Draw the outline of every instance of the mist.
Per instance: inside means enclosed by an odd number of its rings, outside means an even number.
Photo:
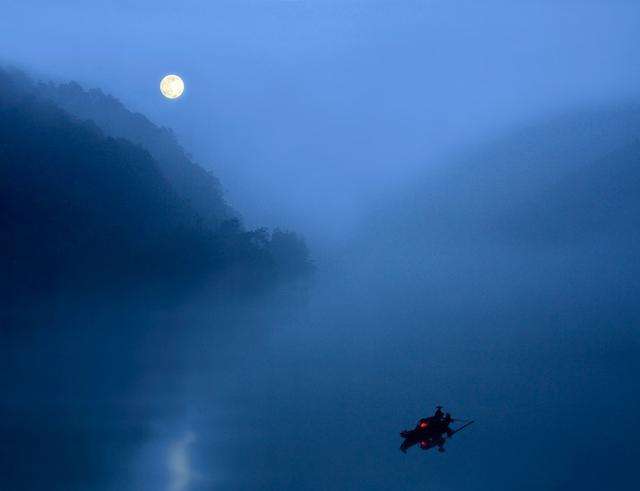
[[[343,244],[382,192],[399,189],[417,174],[437,165],[442,153],[550,111],[596,101],[637,97],[640,71],[634,52],[638,29],[637,6],[632,2],[462,2],[291,2],[269,1],[227,2],[184,2],[179,7],[156,2],[114,2],[101,6],[65,0],[53,6],[45,2],[26,2],[5,6],[0,26],[12,49],[5,49],[3,58],[44,74],[46,79],[77,80],[90,87],[100,87],[159,124],[171,127],[199,163],[213,170],[222,181],[229,200],[252,226],[287,226],[326,246]],[[157,99],[158,80],[167,72],[179,72],[187,82],[187,90],[179,105]]]
[[[335,490],[439,489],[448,490],[627,489],[636,481],[640,360],[640,234],[640,7],[634,2],[393,2],[257,1],[115,2],[102,6],[72,1],[4,5],[0,25],[4,43],[0,64],[27,72],[27,95],[0,97],[2,178],[2,221],[34,225],[3,249],[10,273],[0,286],[4,298],[0,419],[0,487],[15,490]],[[38,163],[58,152],[57,163],[116,154],[124,169],[112,182],[123,197],[74,176],[71,187],[100,202],[91,206],[105,230],[76,211],[84,206],[38,182],[37,189],[8,163]],[[399,451],[399,434],[438,405],[475,424],[446,443],[446,452]],[[172,102],[159,96],[158,81],[169,72],[185,80],[185,95]],[[39,144],[50,118],[51,104],[63,130]],[[35,217],[46,217],[51,204],[61,203],[58,221],[43,230]],[[59,244],[70,256],[39,254],[45,243]],[[29,145],[11,147],[17,135],[41,152],[25,157]],[[28,209],[13,203],[37,195]],[[61,175],[56,190],[69,184]]]

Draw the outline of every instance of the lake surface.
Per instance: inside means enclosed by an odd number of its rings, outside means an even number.
[[[638,456],[632,435],[637,435],[639,352],[632,312],[585,297],[572,302],[547,286],[514,305],[505,287],[494,290],[482,284],[464,291],[439,277],[437,288],[420,276],[395,275],[340,261],[320,271],[303,304],[285,308],[286,296],[212,308],[205,295],[169,305],[81,307],[58,303],[44,322],[33,329],[10,332],[3,343],[3,394],[0,423],[3,490],[128,490],[181,491],[212,490],[441,489],[445,490],[524,489],[594,489],[604,483],[624,484],[631,476],[630,463]],[[433,411],[435,404],[443,404],[455,417],[476,419],[476,423],[450,440],[445,454],[411,449],[406,456],[399,451],[399,433]]]

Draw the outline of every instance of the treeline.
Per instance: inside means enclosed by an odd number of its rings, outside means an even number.
[[[205,193],[196,198],[189,195],[191,188],[184,183],[208,174],[189,160],[173,140],[171,144],[177,160],[171,163],[185,178],[177,185],[168,177],[169,153],[163,156],[164,166],[141,144],[106,135],[92,120],[81,121],[34,91],[34,84],[19,76],[0,72],[0,225],[2,232],[0,247],[0,290],[3,300],[14,306],[57,291],[102,292],[140,287],[150,289],[183,289],[203,282],[233,294],[243,294],[306,275],[312,270],[309,255],[303,241],[293,233],[279,231],[245,230],[234,212],[224,202],[213,177],[203,185],[210,186],[210,205],[204,206]],[[143,126],[152,127],[151,123],[144,119]],[[162,129],[156,136],[161,139],[165,133]]]
[[[145,148],[155,160],[160,172],[177,194],[187,201],[194,211],[209,225],[216,225],[227,219],[235,217],[237,213],[228,206],[224,199],[220,184],[217,178],[193,161],[179,144],[171,129],[155,125],[142,114],[129,111],[120,101],[98,89],[85,90],[79,84],[72,82],[58,84],[48,83],[29,84],[30,91],[39,98],[53,103],[80,120],[92,120],[106,136],[126,139]]]

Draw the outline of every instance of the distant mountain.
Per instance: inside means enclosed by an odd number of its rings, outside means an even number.
[[[520,312],[530,309],[572,309],[576,313],[599,310],[610,319],[636,315],[640,270],[640,107],[632,104],[572,112],[560,117],[543,120],[480,145],[461,147],[451,159],[431,164],[411,186],[386,202],[371,217],[361,243],[356,248],[360,268],[375,272],[381,285],[379,295],[397,304],[400,311],[416,298],[430,311],[455,312],[463,304],[488,316]]]
[[[107,135],[92,121],[79,119],[33,91],[33,85],[23,76],[0,72],[0,227],[2,231],[0,246],[0,295],[12,305],[58,291],[99,292],[136,287],[180,290],[205,281],[226,291],[240,294],[306,274],[310,269],[308,253],[302,240],[290,232],[246,231],[222,199],[216,180],[187,159],[172,138],[163,148],[158,140],[171,135],[165,130],[156,128],[144,118],[127,112],[122,106],[102,94],[93,96],[117,115],[103,120],[130,119],[129,131],[149,140],[163,164],[139,143]],[[184,183],[203,177],[203,186],[195,191]],[[178,185],[172,180],[177,174],[185,178]],[[74,86],[71,93],[89,94]],[[93,109],[97,117],[102,110]]]
[[[372,220],[372,230],[381,233],[380,226],[385,228],[384,236],[396,236],[399,241],[414,240],[427,240],[432,243],[455,243],[461,240],[521,242],[570,241],[588,240],[593,234],[604,233],[623,219],[630,225],[636,218],[628,210],[638,210],[640,169],[638,150],[640,143],[640,105],[627,104],[572,112],[524,127],[493,141],[475,146],[463,147],[449,161],[433,163],[421,179]]]
[[[629,143],[602,156],[598,154],[591,160],[585,160],[584,164],[573,168],[553,182],[532,190],[523,197],[517,207],[509,208],[499,215],[499,227],[504,237],[519,243],[547,244],[580,243],[604,238],[620,242],[637,242],[638,252],[640,248],[640,128],[635,142]]]

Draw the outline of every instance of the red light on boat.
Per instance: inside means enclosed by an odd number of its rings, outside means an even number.
[[[420,447],[422,448],[426,448],[427,446],[427,442],[425,441],[421,441],[420,443]]]
[[[428,423],[426,422],[421,422],[419,426],[422,428],[426,428],[428,425]]]

